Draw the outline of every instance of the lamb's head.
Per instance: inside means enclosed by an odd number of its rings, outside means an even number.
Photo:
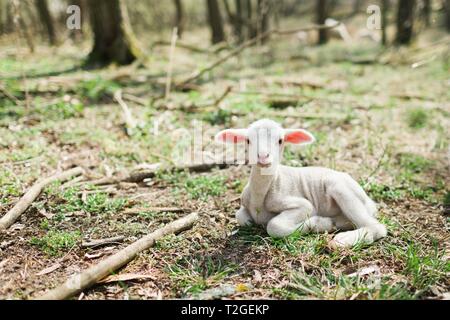
[[[215,138],[217,142],[235,143],[246,143],[248,159],[250,165],[256,165],[260,167],[272,167],[277,165],[281,162],[284,147],[286,143],[297,144],[309,144],[315,141],[312,134],[303,129],[283,129],[281,125],[274,121],[266,119],[262,119],[253,123],[246,129],[227,129],[218,133]]]

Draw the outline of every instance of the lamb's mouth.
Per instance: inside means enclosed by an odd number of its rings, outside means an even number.
[[[272,164],[271,162],[267,163],[265,163],[257,162],[257,166],[261,167],[266,168],[270,167]]]

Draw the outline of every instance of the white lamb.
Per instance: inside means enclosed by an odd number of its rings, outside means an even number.
[[[329,169],[318,167],[289,167],[280,164],[285,143],[302,144],[308,144],[314,141],[313,135],[304,129],[284,129],[277,123],[271,120],[264,119],[255,122],[247,129],[229,129],[219,132],[216,136],[216,141],[231,143],[246,143],[247,159],[252,168],[250,178],[241,196],[241,207],[236,214],[237,222],[242,226],[253,223],[263,225],[271,237],[285,237],[297,230],[305,233],[310,232],[329,232],[335,230],[352,230],[336,234],[332,242],[332,246],[350,247],[360,243],[369,244],[387,235],[387,231],[384,225],[376,220],[376,205],[367,195],[358,183],[347,174]]]

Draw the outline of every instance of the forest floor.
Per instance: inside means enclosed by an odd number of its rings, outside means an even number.
[[[0,56],[0,83],[13,97],[0,97],[0,215],[4,215],[37,179],[77,165],[87,169],[86,181],[70,185],[55,183],[48,187],[9,230],[0,234],[0,298],[23,299],[35,297],[60,283],[67,277],[97,262],[166,223],[193,211],[200,213],[200,221],[190,230],[164,238],[119,271],[116,275],[75,297],[82,299],[126,299],[207,298],[223,296],[233,299],[250,298],[301,299],[405,299],[448,298],[450,282],[449,199],[449,163],[450,67],[448,40],[433,45],[383,51],[375,44],[363,43],[348,47],[336,41],[322,47],[304,47],[291,38],[282,38],[247,50],[207,73],[188,90],[172,89],[170,97],[157,99],[165,91],[169,47],[155,47],[147,67],[134,66],[92,71],[72,69],[82,62],[88,48],[79,49],[68,44],[55,49],[39,46],[35,55],[6,45]],[[238,197],[247,180],[250,168],[240,165],[203,173],[161,172],[145,182],[91,186],[89,180],[129,172],[138,165],[174,162],[174,151],[190,145],[189,134],[202,126],[205,140],[199,148],[214,154],[212,135],[226,127],[244,127],[261,117],[269,117],[290,128],[305,127],[318,138],[312,146],[286,149],[284,164],[296,166],[323,166],[349,172],[379,204],[380,219],[388,228],[388,236],[372,245],[334,251],[327,245],[333,234],[293,235],[285,239],[272,239],[259,227],[239,228],[233,215],[239,207]],[[176,48],[173,64],[174,83],[215,59],[217,55]],[[112,96],[118,88],[139,126],[129,133],[125,132],[121,108]],[[123,236],[123,241],[100,247],[84,248],[81,241]],[[121,281],[120,274],[133,274],[138,279]],[[219,101],[229,86],[232,90]]]

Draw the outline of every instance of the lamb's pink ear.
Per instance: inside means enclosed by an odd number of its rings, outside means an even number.
[[[247,129],[227,129],[220,132],[215,136],[215,140],[216,142],[237,143],[243,142],[246,140],[247,136]]]
[[[314,142],[315,140],[314,136],[309,132],[303,129],[285,129],[285,132],[284,141],[289,143],[296,144],[309,144]]]

